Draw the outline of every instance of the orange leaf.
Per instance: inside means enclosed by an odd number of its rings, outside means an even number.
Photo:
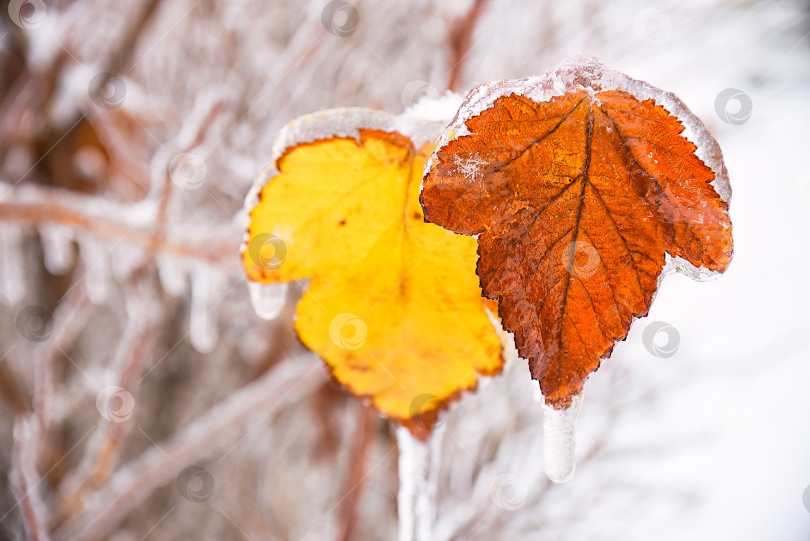
[[[611,352],[616,341],[625,339],[633,318],[647,315],[663,269],[672,268],[702,279],[726,269],[732,256],[731,226],[728,214],[729,189],[719,148],[700,121],[674,96],[610,70],[593,59],[565,64],[547,75],[530,79],[491,83],[472,91],[430,161],[421,196],[426,219],[456,232],[478,236],[478,272],[485,296],[497,300],[504,327],[514,333],[519,354],[529,360],[532,377],[539,380],[548,404],[565,409],[580,392],[585,380]]]

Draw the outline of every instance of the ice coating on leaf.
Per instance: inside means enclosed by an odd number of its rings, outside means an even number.
[[[681,135],[697,147],[695,153],[715,174],[711,185],[724,202],[730,202],[731,190],[720,147],[700,119],[690,111],[675,94],[661,90],[645,82],[633,79],[601,63],[592,56],[578,55],[568,59],[542,75],[512,80],[497,80],[477,86],[469,92],[453,120],[440,136],[436,153],[449,142],[470,133],[465,123],[485,110],[491,108],[498,98],[514,94],[528,97],[537,102],[547,102],[553,97],[585,89],[592,94],[602,91],[618,90],[626,92],[641,100],[650,99],[677,118],[685,129]],[[660,276],[670,272],[679,272],[699,281],[713,280],[719,273],[694,265],[680,258],[674,258],[667,253],[666,264]],[[429,171],[436,161],[435,151],[425,166],[425,172]]]
[[[449,91],[436,98],[432,99],[428,98],[422,99],[404,111],[401,116],[417,118],[428,120],[434,120],[446,124],[452,119],[461,105],[463,100],[463,95]]]
[[[63,275],[70,271],[74,263],[75,259],[73,245],[74,234],[71,228],[60,225],[48,223],[43,223],[39,228],[39,232],[42,245],[43,257],[44,264],[49,273],[59,276]]]
[[[270,284],[264,284],[257,282],[249,282],[248,284],[251,303],[254,310],[259,317],[266,320],[271,320],[277,318],[286,303],[286,297],[289,285],[288,283]]]
[[[573,477],[575,469],[575,426],[582,404],[582,395],[574,398],[570,407],[559,410],[550,405],[543,403],[542,407],[543,413],[543,446],[542,463],[547,477],[554,483],[563,483],[568,481]]]
[[[434,135],[444,127],[453,114],[452,108],[459,102],[452,93],[440,99],[438,106],[428,107],[427,100],[420,101],[418,105],[408,110],[402,115],[395,115],[373,109],[358,107],[332,109],[299,117],[285,126],[276,137],[272,150],[270,163],[255,180],[245,200],[245,230],[247,230],[250,213],[259,202],[259,194],[269,180],[279,173],[274,164],[290,148],[299,144],[337,137],[348,137],[360,140],[359,125],[365,129],[400,133],[409,137],[412,141],[415,148],[419,148],[434,139]],[[246,249],[247,233],[241,248],[242,253]],[[444,111],[445,115],[437,114],[439,110]]]

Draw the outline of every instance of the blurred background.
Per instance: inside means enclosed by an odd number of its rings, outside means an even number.
[[[330,107],[362,105],[395,113],[449,89],[463,94],[478,82],[540,74],[573,53],[587,52],[629,75],[675,93],[705,122],[722,147],[732,186],[735,259],[726,275],[713,283],[696,283],[681,275],[665,278],[649,317],[636,322],[628,338],[589,380],[578,426],[577,473],[570,483],[554,486],[542,476],[542,416],[524,360],[510,358],[505,371],[450,408],[436,437],[440,448],[434,527],[435,540],[805,540],[810,538],[810,386],[808,252],[810,185],[806,131],[810,121],[810,4],[804,1],[706,0],[644,2],[459,0],[441,2],[181,0],[16,0],[0,2],[0,413],[0,539],[172,539],[389,540],[397,538],[397,452],[393,426],[333,384],[318,360],[298,343],[290,323],[301,285],[290,288],[282,314],[271,322],[255,317],[239,262],[244,196],[269,155],[276,130],[298,115]]]

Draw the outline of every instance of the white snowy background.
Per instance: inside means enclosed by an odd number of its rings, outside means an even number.
[[[478,82],[540,74],[573,53],[588,53],[628,75],[676,93],[705,123],[721,145],[731,181],[735,255],[729,271],[715,282],[698,283],[678,274],[665,278],[648,318],[641,319],[588,383],[578,425],[577,472],[568,484],[551,485],[541,472],[542,413],[524,362],[510,358],[506,371],[451,408],[433,442],[440,454],[433,533],[436,540],[805,540],[810,538],[810,334],[808,268],[810,185],[807,128],[810,123],[810,4],[796,0],[628,1],[359,1],[340,6],[323,1],[101,0],[16,2],[0,2],[0,443],[0,537],[12,539],[395,539],[396,529],[397,454],[393,428],[331,384],[316,358],[302,350],[290,328],[298,287],[292,287],[280,318],[266,323],[253,314],[238,259],[244,196],[269,155],[276,131],[297,115],[335,106],[362,105],[398,113],[423,97],[435,97],[449,87],[463,93]],[[643,340],[644,329],[660,320],[679,334],[675,355],[660,357]],[[731,87],[751,99],[718,104],[717,96]]]

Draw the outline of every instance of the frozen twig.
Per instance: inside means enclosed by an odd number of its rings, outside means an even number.
[[[97,539],[108,533],[155,489],[170,480],[189,464],[211,457],[226,446],[231,446],[244,435],[245,421],[254,416],[262,416],[263,420],[308,395],[325,382],[327,375],[312,354],[287,359],[253,382],[247,385],[176,433],[166,442],[149,448],[136,458],[118,470],[107,485],[87,499],[82,506],[54,535],[54,540],[85,539]]]
[[[440,460],[442,433],[433,432],[425,443],[414,438],[406,428],[400,426],[396,433],[399,456],[399,490],[398,495],[399,541],[431,541],[435,508],[436,482]]]
[[[466,15],[452,22],[448,40],[451,48],[451,53],[449,61],[450,65],[447,77],[447,88],[454,91],[460,91],[459,83],[462,79],[463,70],[473,42],[473,37],[479,20],[486,7],[487,0],[472,0],[472,4]]]
[[[233,238],[224,238],[221,231],[202,236],[198,230],[194,236],[215,240],[195,245],[173,242],[149,230],[153,221],[149,214],[143,215],[141,208],[131,205],[119,205],[108,200],[73,192],[30,185],[12,188],[8,183],[0,183],[0,194],[11,194],[0,198],[0,221],[25,224],[55,223],[86,231],[98,238],[117,241],[185,258],[216,262],[234,259],[234,238],[239,238],[236,230]],[[222,239],[218,244],[216,238]]]
[[[138,377],[142,369],[154,356],[154,349],[152,343],[158,322],[149,308],[153,293],[143,276],[136,275],[126,297],[127,326],[119,342],[114,359],[109,369],[107,380],[110,384],[122,389],[130,396],[134,395]],[[81,464],[62,485],[60,492],[62,506],[61,513],[69,517],[89,493],[106,482],[116,463],[124,438],[131,425],[127,421],[132,413],[132,404],[125,406],[128,410],[119,417],[107,415],[100,408],[97,428],[89,442]],[[102,407],[114,408],[113,404]]]
[[[57,392],[55,387],[54,364],[61,353],[76,337],[83,328],[90,311],[90,306],[84,287],[75,287],[67,298],[62,300],[54,312],[53,317],[54,324],[53,333],[42,346],[42,352],[35,357],[36,368],[34,382],[34,410],[39,424],[40,436],[40,457],[43,450],[50,440],[50,432],[54,418],[54,408],[57,401]]]
[[[39,487],[41,479],[36,467],[36,449],[38,445],[39,433],[38,425],[33,416],[23,416],[18,418],[14,425],[14,438],[12,462],[12,469],[10,473],[12,488],[15,494],[27,532],[30,538],[36,541],[48,541],[49,537],[47,528],[48,518],[48,509],[42,501],[40,496]]]
[[[347,496],[343,503],[341,514],[342,523],[339,530],[338,541],[350,541],[353,537],[353,529],[356,522],[356,516],[358,503],[362,494],[362,487],[366,474],[366,465],[368,458],[369,447],[374,438],[374,430],[377,425],[376,420],[377,416],[370,407],[354,403],[352,405],[358,413],[357,432],[356,436],[352,439],[356,441],[352,454],[353,458],[350,472],[347,478]]]

